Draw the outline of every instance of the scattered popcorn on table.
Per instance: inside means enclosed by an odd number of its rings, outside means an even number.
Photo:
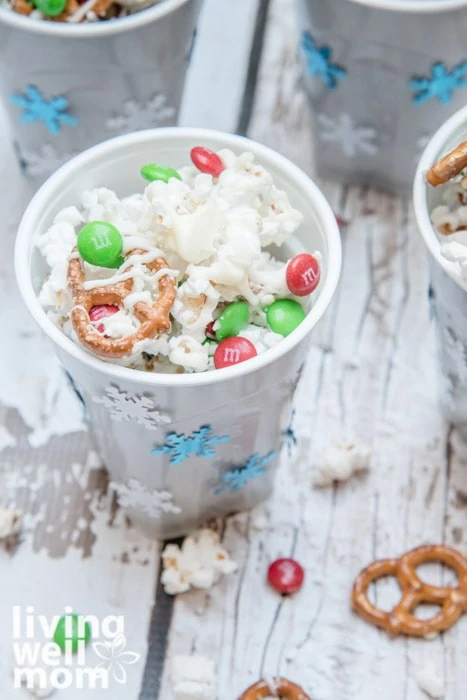
[[[222,546],[218,534],[211,529],[203,529],[185,538],[181,547],[171,544],[166,546],[162,553],[163,569],[161,581],[167,594],[174,595],[188,591],[191,587],[201,589],[209,589],[224,575],[234,572],[238,567],[236,563],[230,559],[229,555]]]
[[[361,444],[347,443],[342,443],[329,448],[324,451],[319,461],[313,470],[312,477],[313,483],[317,486],[329,486],[335,481],[344,481],[349,479],[355,474],[359,472],[368,470],[370,465],[371,451],[367,446]]]
[[[436,699],[445,697],[445,689],[444,682],[439,671],[434,668],[432,664],[428,664],[422,668],[417,669],[415,672],[415,678],[421,690],[427,694],[431,698]]]
[[[210,659],[202,655],[195,654],[191,655],[177,655],[172,660],[171,676],[175,700],[213,700],[217,697],[216,688],[216,675],[214,662]]]
[[[231,366],[266,352],[295,330],[305,318],[321,278],[321,254],[304,252],[276,259],[266,247],[284,245],[300,226],[304,216],[290,205],[287,195],[275,186],[271,175],[247,152],[238,156],[226,148],[216,153],[197,146],[191,152],[193,165],[177,169],[155,164],[144,165],[140,172],[149,183],[143,191],[120,199],[116,193],[102,186],[82,194],[79,207],[72,204],[59,211],[48,231],[38,237],[37,244],[49,268],[38,298],[52,320],[71,339],[99,358],[139,370],[174,373],[203,372]]]

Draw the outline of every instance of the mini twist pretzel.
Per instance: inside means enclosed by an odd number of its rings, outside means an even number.
[[[71,319],[74,329],[82,345],[95,354],[104,358],[119,358],[129,355],[136,343],[148,338],[156,337],[170,329],[170,311],[175,300],[176,286],[175,280],[168,275],[162,276],[158,281],[158,296],[152,305],[142,302],[135,303],[134,312],[141,324],[132,335],[116,339],[103,336],[91,325],[89,314],[92,307],[100,305],[115,305],[121,308],[124,300],[132,291],[133,283],[131,279],[88,290],[84,289],[84,272],[80,258],[71,258],[68,268],[68,284],[73,300]],[[147,269],[154,272],[169,267],[164,258],[158,258],[146,264]],[[126,257],[131,254],[145,254],[143,250],[132,250]]]
[[[449,181],[456,176],[461,173],[463,169],[467,167],[467,141],[464,141],[435,163],[427,173],[426,178],[429,184],[436,187]]]
[[[266,681],[262,680],[251,686],[240,696],[239,700],[261,700],[268,697],[273,693],[280,700],[311,700],[311,698],[305,693],[301,687],[283,678],[274,679],[274,689],[272,690],[270,686]]]
[[[354,610],[366,620],[383,629],[393,636],[403,634],[411,636],[422,637],[449,629],[467,609],[467,559],[458,551],[443,545],[426,545],[408,552],[398,559],[388,559],[374,562],[362,571],[355,581],[352,593],[352,603]],[[402,594],[400,601],[390,612],[385,612],[371,603],[368,598],[368,587],[378,579],[387,576],[396,577]],[[458,583],[456,587],[435,586],[422,581],[417,574],[416,567],[429,562],[439,562],[451,568],[457,573]],[[442,609],[433,617],[426,620],[415,617],[414,612],[419,604],[436,604]]]

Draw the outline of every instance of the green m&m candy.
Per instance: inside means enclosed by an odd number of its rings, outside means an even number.
[[[217,321],[219,327],[215,332],[217,340],[221,341],[227,338],[238,335],[245,327],[248,323],[249,315],[248,305],[243,301],[237,301],[226,307],[222,312]]]
[[[91,637],[91,629],[89,624],[85,620],[84,616],[75,614],[67,614],[59,619],[53,635],[53,640],[63,652],[70,647],[75,654],[78,650],[80,645],[87,645]]]
[[[178,172],[174,169],[153,163],[144,166],[140,169],[141,174],[144,178],[150,182],[159,180],[167,183],[171,178],[175,178],[181,181],[181,177]]]
[[[274,302],[267,308],[266,315],[268,325],[272,331],[281,335],[286,336],[296,329],[305,318],[306,314],[302,307],[297,301],[290,299],[279,299]]]
[[[33,0],[34,6],[44,15],[50,17],[55,17],[61,14],[65,9],[68,0]]]
[[[78,234],[77,244],[78,251],[83,260],[93,265],[102,267],[111,268],[119,267],[122,263],[123,259],[121,255],[123,247],[123,240],[122,236],[116,227],[109,223],[104,221],[94,221],[85,225]]]

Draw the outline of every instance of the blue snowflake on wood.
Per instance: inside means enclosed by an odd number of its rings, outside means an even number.
[[[223,474],[220,485],[214,490],[214,494],[217,495],[226,491],[237,492],[243,488],[250,480],[257,478],[266,474],[268,464],[277,456],[274,450],[262,458],[257,452],[251,455],[245,464],[239,467],[231,469]]]
[[[230,436],[216,436],[212,435],[213,428],[209,425],[202,426],[190,435],[180,434],[173,432],[168,433],[164,444],[155,447],[152,451],[152,455],[170,454],[170,464],[178,465],[191,456],[197,456],[211,458],[215,456],[215,451],[214,447],[230,440]]]
[[[12,103],[17,105],[24,110],[20,118],[21,122],[25,124],[29,124],[37,122],[42,122],[51,134],[59,134],[62,124],[66,124],[74,126],[78,123],[76,118],[68,114],[69,104],[68,100],[62,96],[53,97],[48,101],[35,86],[29,85],[24,94],[11,95],[9,99]]]
[[[310,75],[314,76],[318,76],[327,87],[332,90],[336,88],[339,80],[343,79],[346,75],[346,70],[342,67],[331,62],[332,50],[329,46],[324,46],[318,47],[314,40],[308,31],[303,31],[300,47],[306,59],[307,70]]]
[[[295,409],[292,409],[291,415],[289,423],[286,429],[282,432],[283,443],[286,447],[288,456],[290,458],[292,457],[292,453],[297,444],[297,440],[294,428]]]
[[[452,100],[454,91],[460,88],[467,87],[467,60],[455,66],[451,71],[441,62],[436,63],[431,67],[431,77],[415,77],[410,80],[409,85],[412,90],[416,91],[412,98],[414,104],[421,104],[431,99],[437,99],[442,104],[449,104]]]

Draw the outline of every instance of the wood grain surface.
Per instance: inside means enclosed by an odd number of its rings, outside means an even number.
[[[134,700],[173,700],[169,671],[173,654],[201,653],[215,660],[219,678],[218,700],[235,700],[246,687],[263,676],[283,675],[302,685],[314,700],[421,700],[428,697],[420,688],[416,676],[433,668],[443,678],[445,699],[464,700],[467,690],[467,617],[435,640],[392,639],[351,614],[349,602],[353,578],[372,559],[398,555],[423,543],[448,543],[467,553],[464,528],[467,503],[467,449],[460,435],[442,419],[437,400],[437,372],[425,250],[415,226],[410,203],[369,190],[320,182],[335,211],[343,218],[344,265],[341,284],[334,303],[314,335],[307,364],[296,395],[294,428],[298,443],[284,450],[274,498],[252,513],[239,514],[217,523],[226,547],[240,567],[208,592],[194,591],[170,600],[158,586],[160,543],[148,541],[131,526],[108,491],[107,475],[91,444],[79,404],[50,349],[18,299],[13,276],[12,251],[16,226],[30,193],[19,174],[8,138],[0,142],[0,174],[3,221],[0,273],[2,341],[0,345],[0,505],[20,507],[27,513],[23,538],[15,552],[0,552],[0,700],[27,700],[28,692],[12,690],[12,605],[33,606],[38,613],[52,616],[70,604],[78,611],[99,615],[124,614],[127,648],[141,655],[140,662],[128,668],[128,682],[88,697]],[[234,130],[240,126],[249,136],[272,146],[313,174],[309,114],[299,72],[293,0],[237,0],[233,3],[206,0],[187,84],[180,124]],[[340,440],[356,440],[372,446],[371,471],[337,487],[318,489],[312,486],[312,467],[324,449]],[[295,556],[307,570],[304,588],[294,598],[282,599],[264,585],[268,563],[280,556]],[[373,590],[378,604],[389,606],[398,595],[391,583],[383,580]],[[83,690],[57,690],[57,699],[73,700],[89,696]],[[424,572],[434,582],[447,575],[434,567]],[[264,40],[259,55],[252,43]],[[266,526],[258,528],[261,515],[266,516]]]

